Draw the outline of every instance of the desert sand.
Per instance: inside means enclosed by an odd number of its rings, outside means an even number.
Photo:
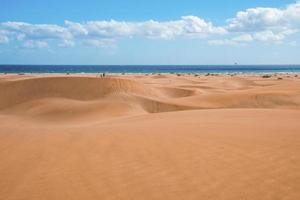
[[[147,75],[110,75],[104,79],[93,75],[0,75],[0,200],[52,200],[56,199],[71,200],[79,199],[92,200],[196,200],[203,199],[240,200],[269,200],[300,200],[300,77],[293,75],[274,75],[266,79],[259,75],[226,75],[208,76],[202,75],[151,74]]]

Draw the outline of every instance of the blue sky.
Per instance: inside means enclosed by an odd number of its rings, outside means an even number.
[[[54,0],[50,1],[28,0],[24,1],[12,0],[1,0],[0,5],[0,63],[5,64],[230,64],[237,62],[244,64],[300,64],[300,35],[298,29],[300,29],[300,1],[264,0],[229,0],[225,1],[217,0],[204,1],[196,0],[175,1],[171,0],[160,1],[156,0],[148,1],[128,0],[118,1],[114,0],[104,1],[100,0],[80,1],[68,0],[62,1]]]

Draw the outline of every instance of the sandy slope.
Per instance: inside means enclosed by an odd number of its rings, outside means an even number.
[[[0,199],[173,199],[300,199],[300,78],[292,76],[279,80],[275,77],[268,79],[263,79],[258,76],[241,76],[237,77],[223,76],[187,76],[166,75],[114,76],[102,79],[89,76],[23,76],[1,75],[0,83]]]

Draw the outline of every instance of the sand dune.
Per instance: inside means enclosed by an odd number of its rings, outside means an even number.
[[[208,80],[206,83],[200,82],[182,86],[178,85],[165,87],[146,84],[141,81],[133,80],[129,78],[109,78],[81,77],[45,77],[41,78],[19,79],[0,83],[0,89],[3,97],[0,100],[0,110],[8,110],[13,107],[22,104],[28,104],[28,107],[33,108],[35,103],[29,103],[32,101],[39,101],[46,98],[50,105],[53,100],[58,107],[59,101],[54,99],[60,98],[65,101],[70,100],[75,107],[80,104],[85,105],[89,102],[93,105],[97,105],[96,101],[101,104],[108,103],[115,100],[114,105],[121,104],[129,104],[126,106],[143,107],[151,113],[155,111],[160,112],[176,110],[169,107],[179,107],[188,109],[215,108],[230,108],[234,107],[239,108],[267,108],[282,107],[300,108],[300,93],[299,82],[293,83],[280,82],[268,86],[262,85],[252,80],[244,79],[235,77],[230,80],[223,78],[212,81]]]
[[[85,101],[98,99],[109,95],[121,93],[137,94],[144,95],[152,95],[151,90],[149,89],[141,83],[127,79],[111,78],[99,79],[101,78],[81,77],[48,77],[46,78],[39,78],[25,79],[10,81],[5,82],[0,84],[0,88],[4,97],[5,98],[1,98],[0,108],[5,108],[19,103],[23,103],[27,101],[34,100],[40,98],[55,97],[73,99]]]
[[[171,88],[159,87],[161,88],[150,87],[142,83],[128,79],[114,78],[106,78],[76,77],[48,77],[46,78],[39,78],[25,79],[3,82],[0,86],[3,96],[0,101],[0,108],[4,113],[11,114],[35,116],[40,118],[45,116],[49,117],[66,119],[67,116],[74,118],[75,116],[82,117],[88,114],[99,114],[105,117],[135,114],[138,113],[142,114],[146,112],[150,113],[163,112],[191,109],[191,107],[173,103],[166,101],[166,98],[171,98],[182,97],[191,95],[195,91],[177,88]]]
[[[196,199],[288,199],[293,200],[300,199],[300,123],[300,78],[292,77],[279,80],[275,77],[266,80],[256,75],[247,75],[232,77],[223,75],[215,76],[171,75],[159,75],[111,76],[107,78],[97,78],[90,75],[65,76],[61,75],[38,75],[26,76],[4,75],[0,77],[0,199],[140,199]]]

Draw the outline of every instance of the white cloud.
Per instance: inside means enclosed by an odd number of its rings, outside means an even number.
[[[293,4],[288,5],[286,9],[285,10],[285,17],[290,20],[294,22],[299,24],[300,22],[300,1],[298,0],[298,2]]]
[[[32,24],[21,22],[3,22],[5,23],[1,23],[1,27],[12,35],[14,35],[20,40],[26,39],[30,40],[57,39],[69,39],[73,38],[69,31],[65,28],[57,25],[49,24]]]
[[[240,35],[229,39],[213,40],[208,41],[209,44],[212,45],[232,45],[234,46],[239,45],[243,45],[247,43],[252,42],[254,39],[252,35],[250,34],[242,34],[244,35]]]
[[[229,24],[227,29],[230,31],[244,32],[261,31],[271,28],[276,28],[279,26],[286,26],[286,19],[284,19],[284,12],[281,10],[274,8],[252,8],[250,9],[245,10],[247,11],[242,11],[238,12],[235,18],[228,20]]]
[[[247,10],[238,12],[234,18],[227,20],[229,24],[225,27],[229,34],[229,36],[238,34],[240,36],[237,36],[230,38],[209,41],[209,44],[216,45],[234,45],[243,44],[254,41],[270,42],[274,42],[276,43],[281,42],[287,38],[288,36],[297,32],[300,24],[300,1],[296,2],[287,6],[283,9],[275,8],[266,8],[260,7],[247,9]]]
[[[66,20],[65,23],[68,29],[72,35],[76,36],[83,35],[87,35],[88,33],[88,31],[84,28],[82,24],[73,22]]]
[[[226,32],[224,28],[218,27],[213,26],[212,23],[206,21],[198,17],[194,16],[184,16],[180,20],[172,21],[160,22],[152,20],[141,22],[130,22],[110,20],[111,21],[90,21],[82,24],[68,21],[65,22],[68,28],[73,35],[78,37],[82,37],[86,36],[99,38],[100,37],[108,38],[131,37],[163,38],[163,39],[183,36],[194,35],[221,34]]]
[[[279,42],[283,41],[287,36],[296,32],[298,31],[294,30],[288,30],[277,33],[275,33],[269,30],[265,30],[267,31],[255,32],[251,34],[250,33],[242,34],[238,36],[227,39],[215,40],[210,40],[208,43],[212,45],[242,45],[253,41],[272,42],[278,43]]]
[[[258,32],[271,31],[276,34],[276,33],[292,29],[292,27],[299,23],[300,19],[300,1],[289,5],[285,9],[271,8],[265,8],[261,7],[246,9],[248,10],[238,12],[234,18],[228,20],[229,24],[226,29],[231,32]]]
[[[109,20],[111,21],[89,21],[84,23],[80,23],[68,21],[62,26],[51,24],[33,24],[22,22],[5,22],[0,24],[0,30],[7,31],[11,38],[24,43],[24,46],[35,46],[39,47],[42,46],[40,42],[46,43],[50,40],[54,40],[58,41],[58,46],[64,47],[69,46],[74,46],[75,41],[100,47],[108,45],[107,41],[122,38],[144,37],[148,38],[167,39],[177,37],[192,37],[205,36],[213,34],[222,34],[227,31],[221,27],[215,27],[212,23],[195,16],[185,16],[178,20],[172,21],[165,21],[161,22],[152,20],[140,22],[132,22]],[[38,41],[35,45],[32,41]]]
[[[255,33],[253,36],[256,40],[263,41],[281,41],[287,37],[287,36],[296,32],[298,31],[294,30],[288,30],[277,33],[275,33],[269,30],[261,32],[259,32]]]
[[[249,43],[254,41],[271,42],[277,42],[285,40],[290,35],[296,33],[300,25],[300,0],[298,2],[288,5],[284,8],[265,8],[261,7],[255,8],[250,8],[243,11],[237,12],[234,18],[230,19],[222,26],[215,26],[213,23],[196,16],[184,16],[177,20],[163,21],[159,21],[151,20],[138,22],[130,21],[103,20],[82,22],[82,23],[67,21],[62,25],[50,24],[32,24],[24,22],[6,22],[0,23],[0,43],[7,43],[11,41],[15,41],[31,48],[43,48],[48,46],[48,44],[55,44],[60,47],[72,47],[78,44],[90,45],[96,47],[105,48],[110,45],[115,46],[118,39],[123,38],[145,38],[156,39],[189,38],[200,38],[207,37],[210,44],[219,45],[233,45]]]
[[[245,11],[241,11],[237,13],[235,18],[229,20],[228,30],[235,31],[262,31],[268,29],[285,29],[291,26],[295,23],[299,23],[300,17],[300,1],[296,2],[296,3],[288,5],[285,9],[271,8],[265,8],[261,7],[248,9]]]

